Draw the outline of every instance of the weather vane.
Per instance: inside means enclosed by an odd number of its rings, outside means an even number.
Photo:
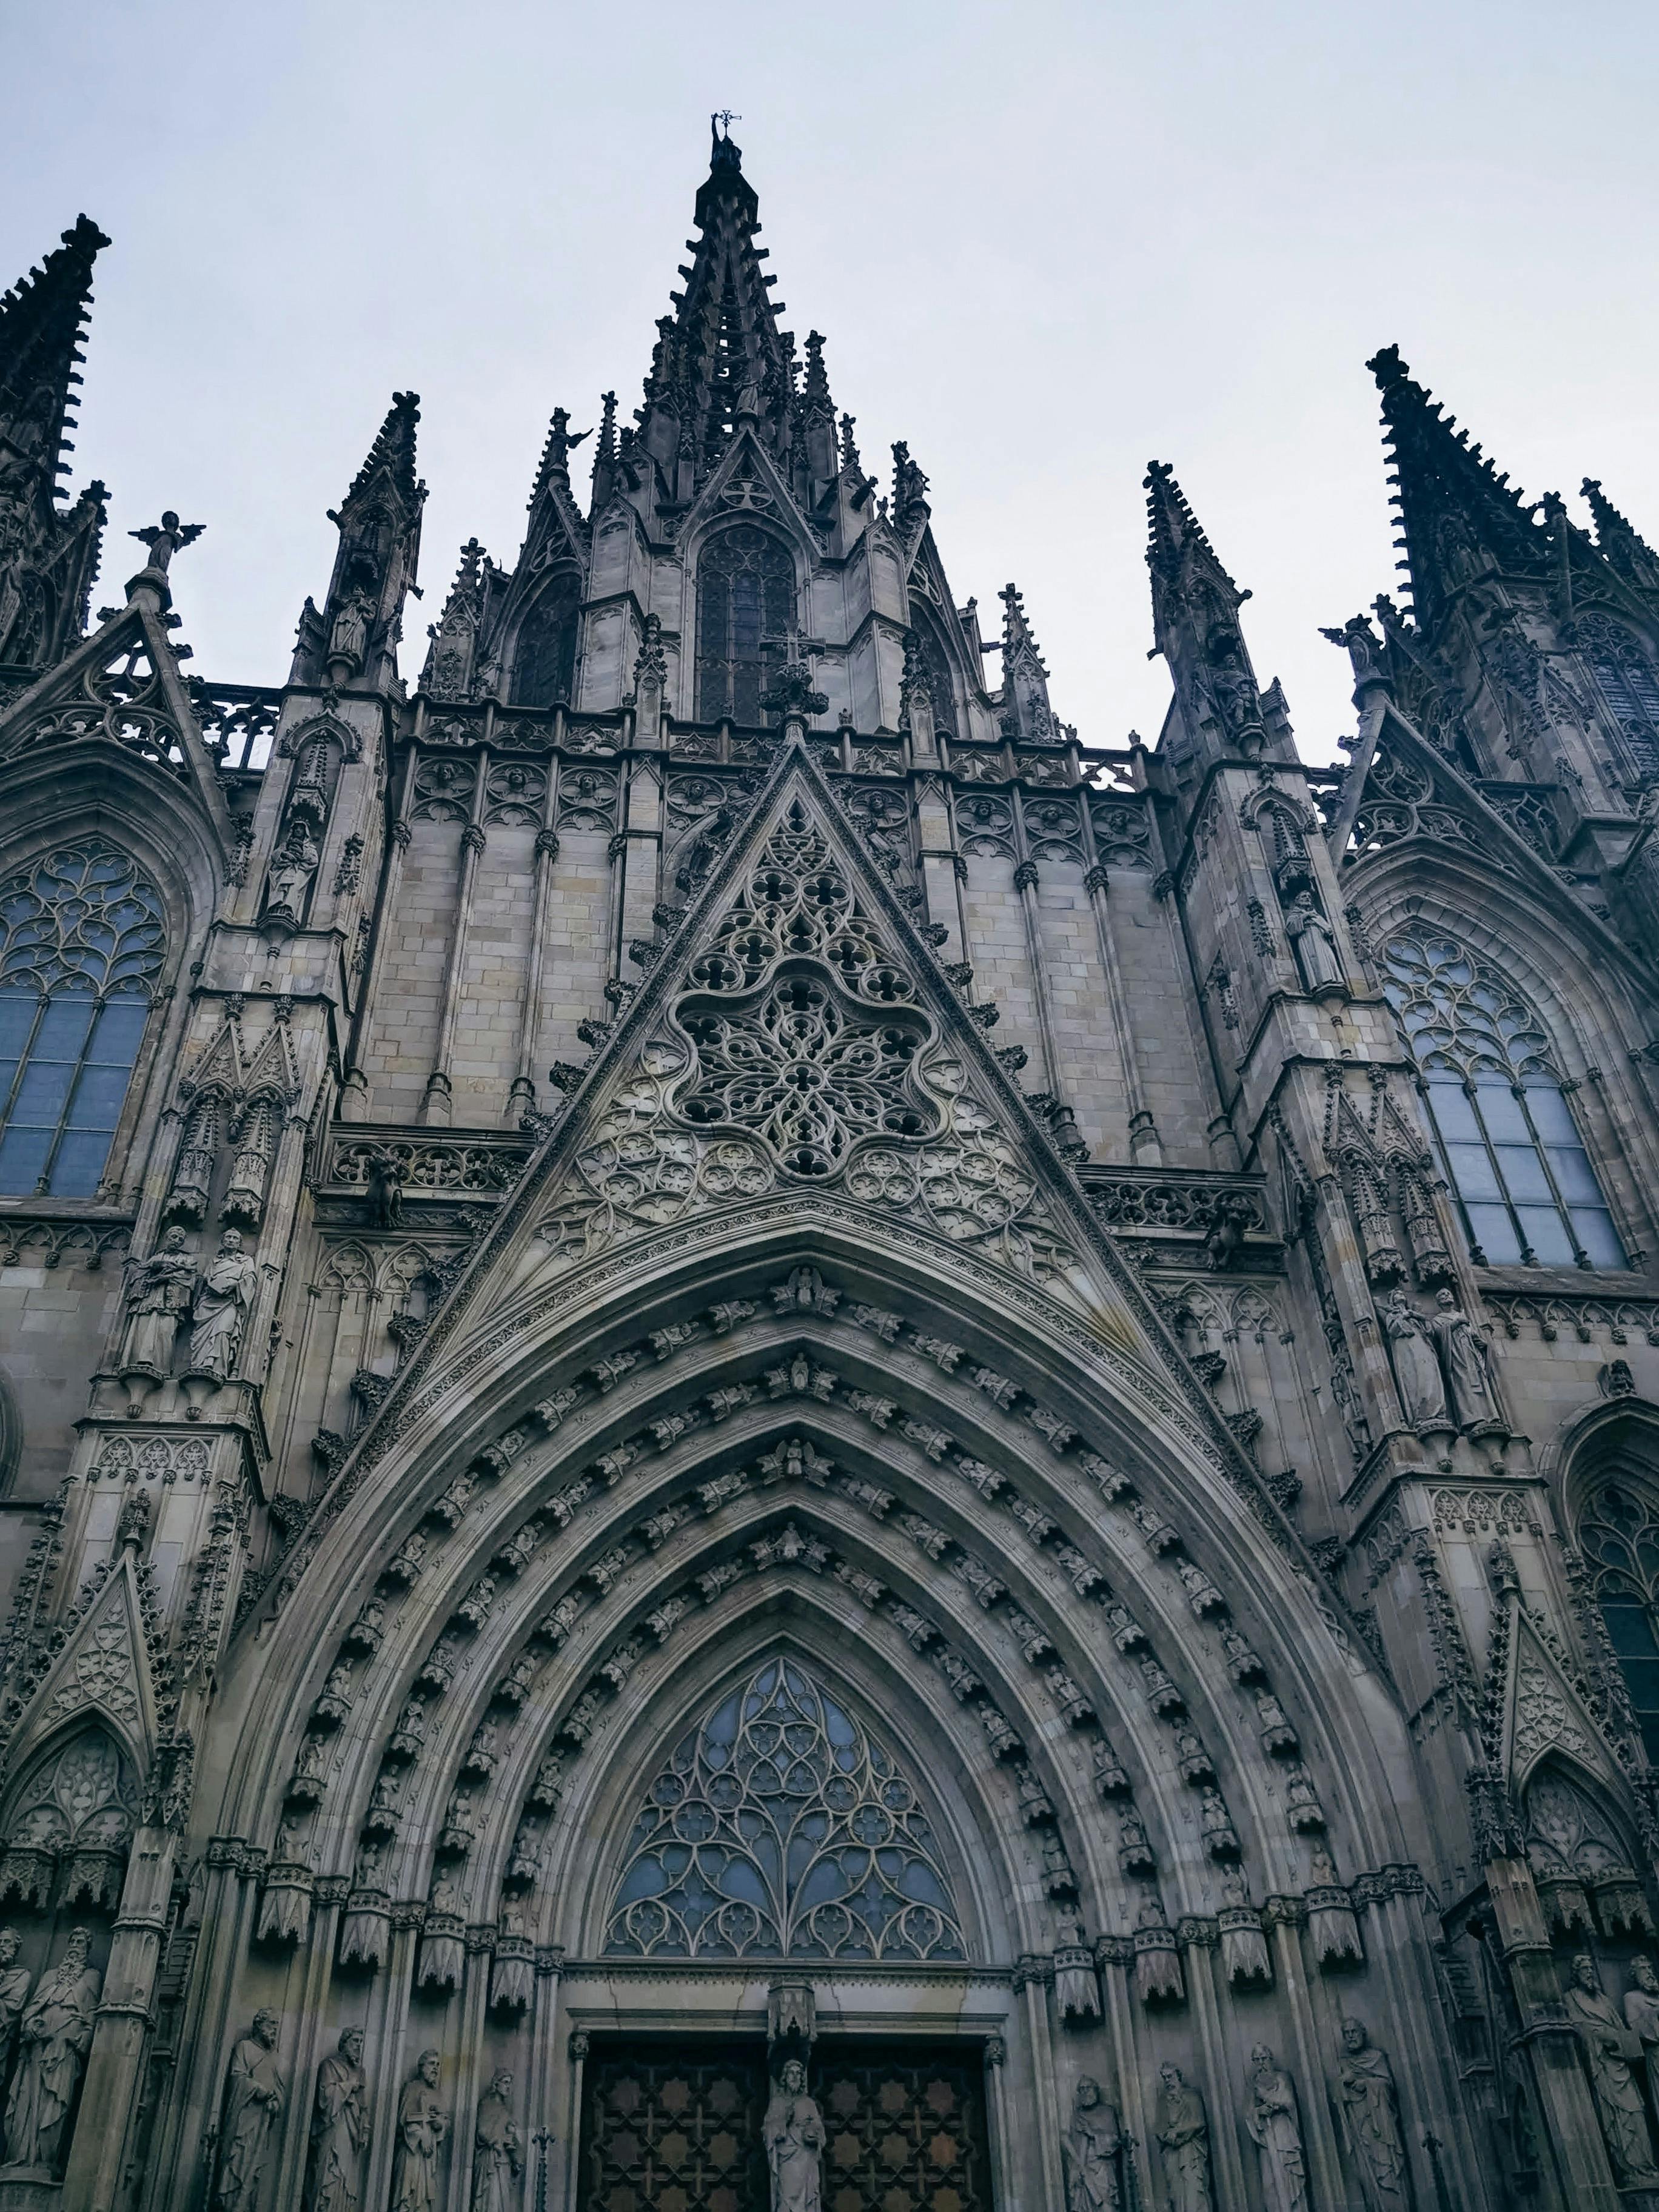
[[[729,137],[729,127],[732,121],[743,119],[740,114],[732,111],[719,111],[711,116],[711,125],[720,125]]]

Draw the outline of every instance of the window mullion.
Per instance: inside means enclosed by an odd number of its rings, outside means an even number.
[[[94,1000],[94,1010],[70,1079],[65,1088],[64,1101],[37,1185],[37,1193],[50,1195],[52,1180],[64,1134],[69,1127],[80,1087],[86,1078],[90,1051],[104,1004],[101,997]]]
[[[1464,1091],[1486,1152],[1493,1180],[1504,1208],[1508,1212],[1524,1265],[1538,1265],[1537,1255],[1528,1239],[1502,1171],[1502,1165],[1480,1103],[1479,1090],[1472,1077],[1465,1076]]]
[[[1548,1155],[1528,1103],[1524,1085],[1518,1082],[1512,1086],[1523,1120],[1538,1157],[1554,1204],[1574,1252],[1575,1264],[1586,1269],[1590,1266],[1589,1256],[1581,1243]],[[1577,1126],[1568,1108],[1569,1116],[1576,1131]]]

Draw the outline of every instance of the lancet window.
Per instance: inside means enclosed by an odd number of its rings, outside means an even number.
[[[165,951],[160,896],[131,858],[95,839],[53,851],[0,885],[0,1193],[87,1197],[97,1191],[144,1032]]]
[[[727,716],[738,723],[758,724],[765,718],[760,702],[774,668],[782,663],[782,638],[795,623],[795,567],[788,547],[761,526],[744,522],[719,532],[703,549],[697,571],[696,715],[710,721]]]
[[[1623,1480],[1604,1482],[1593,1492],[1578,1522],[1578,1542],[1592,1578],[1592,1590],[1620,1668],[1650,1761],[1659,1764],[1659,1502],[1647,1486]]]
[[[1604,616],[1591,613],[1578,623],[1578,638],[1600,687],[1629,747],[1634,766],[1644,780],[1659,776],[1659,673],[1630,633]]]
[[[937,1842],[915,1790],[888,1753],[796,1661],[775,1656],[720,1701],[678,1745],[651,1786],[637,1820],[607,1925],[605,1948],[610,1955],[724,1959],[759,1956],[894,1961],[957,1960],[966,1957],[963,1936]]]
[[[580,608],[580,582],[573,572],[556,574],[533,602],[520,625],[514,659],[512,703],[522,707],[544,708],[572,702]]]
[[[1531,1009],[1501,974],[1446,935],[1426,930],[1398,934],[1382,951],[1383,984],[1417,1064],[1437,1145],[1475,1260],[1481,1264],[1572,1265],[1593,1268],[1622,1268],[1627,1262],[1555,1064],[1551,1042]]]
[[[953,739],[957,733],[955,686],[948,655],[933,618],[913,601],[911,605],[911,618],[926,677],[936,735]]]

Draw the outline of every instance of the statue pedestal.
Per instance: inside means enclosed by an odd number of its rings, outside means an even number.
[[[58,2212],[62,2198],[62,2187],[44,2167],[9,2166],[0,2169],[0,2212]]]

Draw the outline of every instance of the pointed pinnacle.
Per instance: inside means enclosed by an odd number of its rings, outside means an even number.
[[[1143,486],[1146,489],[1149,532],[1146,561],[1157,570],[1172,572],[1188,552],[1200,552],[1231,590],[1237,590],[1214,551],[1169,464],[1155,460],[1149,462]]]
[[[803,395],[804,403],[808,408],[818,404],[833,415],[833,406],[823,356],[824,340],[822,333],[813,331],[808,333],[805,342],[806,364]]]
[[[1023,650],[1029,652],[1042,665],[1040,653],[1024,606],[1023,596],[1012,580],[999,594],[1004,608],[1003,640],[1005,668],[1010,666],[1016,653]]]
[[[376,476],[386,471],[391,474],[395,492],[410,506],[418,505],[424,497],[424,489],[416,477],[416,430],[421,412],[418,394],[393,393],[392,404],[347,495],[347,504],[359,497]]]
[[[35,409],[41,391],[51,393],[51,410],[38,428],[36,447],[47,494],[54,489],[70,399],[89,303],[94,259],[111,240],[83,214],[50,254],[0,299],[0,422]]]

